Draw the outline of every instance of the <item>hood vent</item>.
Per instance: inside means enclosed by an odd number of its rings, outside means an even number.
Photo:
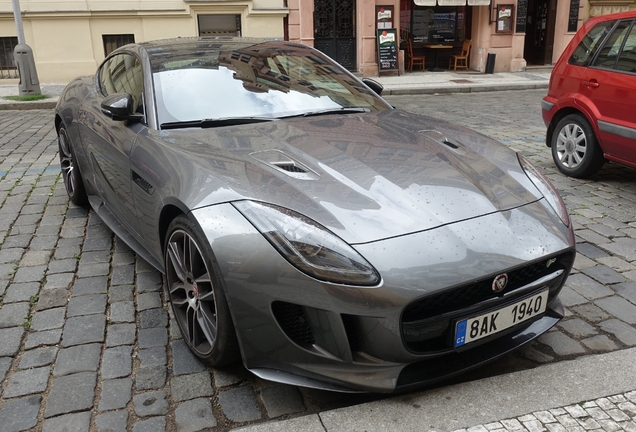
[[[285,171],[292,173],[306,173],[307,171],[303,168],[299,166],[298,166],[292,161],[288,161],[284,162],[275,162],[271,164]]]
[[[466,151],[464,147],[457,144],[451,141],[442,133],[438,131],[434,130],[421,130],[417,132],[425,136],[430,139],[450,149],[455,153],[462,155],[466,155]]]
[[[317,180],[320,176],[314,171],[294,158],[279,150],[266,150],[266,151],[251,153],[250,156],[262,163],[288,176],[301,180]]]

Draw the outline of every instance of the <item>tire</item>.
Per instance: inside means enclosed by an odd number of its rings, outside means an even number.
[[[598,172],[603,166],[605,161],[602,150],[599,145],[593,130],[587,120],[581,114],[571,114],[566,116],[558,122],[551,138],[551,148],[553,159],[558,169],[567,176],[578,178],[586,178],[591,176]]]
[[[63,179],[66,191],[71,201],[78,205],[83,206],[88,203],[88,198],[86,193],[82,176],[80,171],[72,144],[64,125],[60,125],[58,132],[58,150]]]
[[[240,356],[236,335],[228,305],[222,287],[220,278],[211,260],[212,251],[202,231],[183,215],[174,219],[169,226],[164,251],[167,289],[173,312],[184,340],[190,349],[202,362],[215,367],[222,366],[236,362]]]

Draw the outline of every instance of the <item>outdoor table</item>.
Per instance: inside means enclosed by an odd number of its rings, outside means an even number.
[[[452,49],[453,47],[452,45],[432,44],[423,44],[424,48],[430,49],[434,49],[435,51],[434,68],[429,71],[438,72],[443,71],[443,69],[439,68],[438,65],[438,55],[439,49]]]

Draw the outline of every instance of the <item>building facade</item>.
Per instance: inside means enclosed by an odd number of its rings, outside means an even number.
[[[378,16],[389,8],[392,12],[392,27],[396,29],[403,51],[406,39],[411,39],[416,50],[426,57],[426,68],[447,65],[449,56],[460,53],[464,39],[471,39],[470,68],[477,71],[485,71],[488,54],[495,54],[495,71],[522,71],[526,66],[554,64],[583,22],[593,16],[632,9],[636,9],[636,0],[289,0],[289,39],[311,45],[326,52],[351,70],[360,72],[366,76],[378,75],[379,70],[377,56],[377,33],[381,20]],[[442,45],[451,47],[443,50],[425,47],[428,45]]]
[[[33,50],[40,82],[65,82],[78,75],[91,74],[110,51],[126,43],[166,38],[205,35],[233,35],[287,39],[313,46],[331,56],[350,70],[366,76],[377,76],[381,71],[378,59],[378,35],[385,29],[395,29],[398,63],[402,59],[407,40],[411,40],[418,55],[425,55],[427,69],[437,66],[447,67],[449,56],[459,53],[465,39],[471,40],[469,68],[478,71],[485,72],[489,54],[495,54],[494,71],[520,71],[531,65],[549,65],[555,62],[582,23],[590,17],[636,8],[635,0],[215,0],[20,0],[26,41]],[[11,53],[17,41],[11,0],[0,0],[0,78],[16,77]],[[430,45],[442,46],[446,49],[433,49]]]
[[[33,50],[40,82],[65,82],[79,75],[92,74],[109,52],[125,43],[167,38],[206,35],[239,35],[253,37],[284,37],[288,10],[283,0],[204,1],[199,0],[20,0],[26,42]],[[11,48],[18,44],[11,0],[0,0],[0,69],[7,77],[12,64]]]

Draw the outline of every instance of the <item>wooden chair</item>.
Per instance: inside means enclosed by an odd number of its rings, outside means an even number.
[[[449,69],[453,68],[454,72],[459,68],[463,68],[464,70],[468,70],[468,58],[470,50],[471,44],[471,40],[465,38],[462,48],[461,55],[452,55],[449,60]]]
[[[408,66],[408,71],[412,73],[413,65],[420,65],[423,72],[425,68],[425,56],[414,56],[413,52],[412,43],[411,39],[407,39],[407,44]]]

